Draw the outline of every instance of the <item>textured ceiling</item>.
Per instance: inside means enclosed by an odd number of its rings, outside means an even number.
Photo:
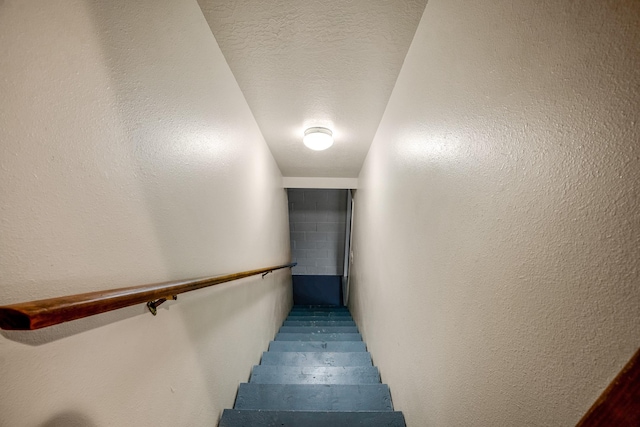
[[[426,0],[329,0],[325,1],[289,0],[262,1],[258,0],[199,0],[200,6],[229,65],[284,176],[319,177],[356,177],[373,138],[426,4]],[[326,126],[334,131],[335,145],[324,152],[315,152],[302,145],[303,130],[312,126]]]

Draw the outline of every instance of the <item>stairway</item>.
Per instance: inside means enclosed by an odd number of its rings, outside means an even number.
[[[347,307],[333,307],[294,306],[275,339],[270,343],[268,352],[264,352],[260,365],[253,367],[249,382],[240,384],[234,407],[223,411],[219,427],[261,426],[345,427],[350,426],[394,427],[405,426],[403,413],[394,411],[388,386],[381,383],[378,370],[374,365]]]

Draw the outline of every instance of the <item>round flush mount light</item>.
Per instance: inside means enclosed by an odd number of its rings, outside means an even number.
[[[309,148],[313,150],[319,151],[324,150],[328,148],[333,145],[334,139],[333,141],[332,131],[326,128],[322,127],[314,127],[307,129],[304,133],[303,143]]]

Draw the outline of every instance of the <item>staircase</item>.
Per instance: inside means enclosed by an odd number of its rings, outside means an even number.
[[[260,365],[254,366],[248,383],[240,384],[234,407],[223,412],[219,427],[259,426],[299,426],[312,427],[381,426],[390,427],[405,426],[403,413],[394,411],[388,386],[381,383],[378,369],[372,365],[371,357],[347,308],[334,307],[294,306],[275,339],[269,346],[269,351],[264,353]]]

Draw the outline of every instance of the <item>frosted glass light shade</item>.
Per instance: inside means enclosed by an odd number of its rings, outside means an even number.
[[[313,127],[306,130],[304,134],[303,143],[309,148],[313,150],[319,151],[324,150],[328,148],[333,145],[333,138],[331,130],[321,127]]]

